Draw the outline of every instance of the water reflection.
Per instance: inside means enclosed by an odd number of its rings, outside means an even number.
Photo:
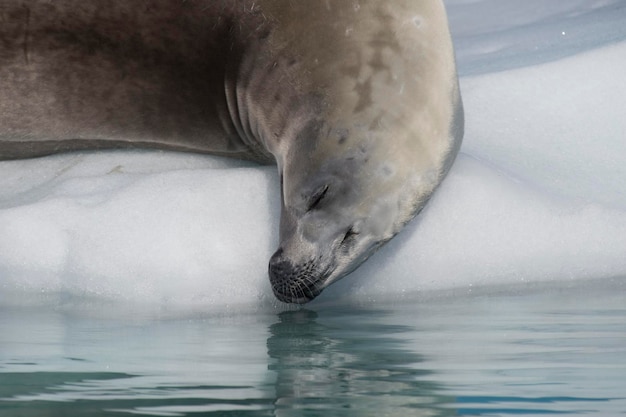
[[[278,322],[270,326],[270,336],[267,342],[268,354],[271,359],[269,369],[276,374],[275,416],[341,416],[345,415],[374,416],[429,416],[454,414],[436,405],[450,401],[436,394],[443,389],[426,379],[430,372],[419,365],[423,363],[422,356],[405,347],[402,335],[415,331],[411,326],[385,324],[380,320],[388,315],[383,311],[373,312],[345,311],[333,314],[325,313],[322,318],[314,311],[301,310],[281,313]]]
[[[0,416],[120,416],[124,415],[273,417],[320,416],[438,416],[451,415],[496,416],[565,414],[610,416],[623,414],[626,404],[626,292],[622,286],[614,291],[593,291],[584,286],[584,291],[438,299],[428,302],[382,307],[306,310],[250,316],[173,319],[101,319],[69,314],[0,308]]]

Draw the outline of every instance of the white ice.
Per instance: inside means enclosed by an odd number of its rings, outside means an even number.
[[[466,114],[466,137],[459,157],[446,181],[421,215],[355,273],[327,289],[315,303],[371,302],[375,300],[410,300],[437,290],[461,290],[510,284],[552,283],[559,285],[582,280],[626,280],[626,22],[626,3],[620,0],[572,0],[565,2],[538,0],[448,0],[447,4],[456,47]],[[212,157],[174,153],[129,151],[125,152],[76,153],[32,160],[0,162],[0,305],[33,304],[54,307],[76,304],[147,306],[165,311],[260,311],[278,308],[267,279],[267,261],[277,244],[279,189],[275,169]]]

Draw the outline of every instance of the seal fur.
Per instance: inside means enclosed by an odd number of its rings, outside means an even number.
[[[279,248],[268,263],[273,292],[282,302],[307,303],[328,286],[350,272],[393,236],[421,210],[448,171],[459,148],[463,133],[463,112],[445,10],[441,0],[341,1],[288,2],[277,0],[191,1],[157,0],[135,3],[67,0],[18,2],[0,0],[0,159],[27,158],[71,150],[144,147],[207,153],[277,164],[281,179],[282,205]]]

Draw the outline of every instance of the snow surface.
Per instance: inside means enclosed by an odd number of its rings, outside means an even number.
[[[314,304],[416,299],[424,293],[514,284],[553,283],[557,285],[589,279],[626,280],[626,22],[626,2],[619,0],[571,0],[564,2],[537,0],[448,0],[447,4],[456,48],[466,112],[466,137],[458,159],[446,181],[420,216],[357,271],[326,290]],[[57,307],[76,304],[149,306],[166,311],[259,311],[282,308],[272,295],[267,276],[267,261],[276,247],[279,212],[278,178],[274,168],[204,156],[150,151],[75,153],[31,160],[0,162],[0,305],[32,304]]]

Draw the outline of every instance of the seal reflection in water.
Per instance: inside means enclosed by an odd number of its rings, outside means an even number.
[[[419,212],[448,171],[459,148],[463,132],[463,116],[452,46],[443,3],[439,0],[350,1],[346,0],[293,1],[273,0],[149,0],[140,2],[0,0],[0,159],[36,157],[62,151],[130,147],[141,147],[200,152],[277,164],[283,189],[279,247],[269,262],[269,275],[274,293],[282,302],[307,303],[328,286],[357,267]]]

